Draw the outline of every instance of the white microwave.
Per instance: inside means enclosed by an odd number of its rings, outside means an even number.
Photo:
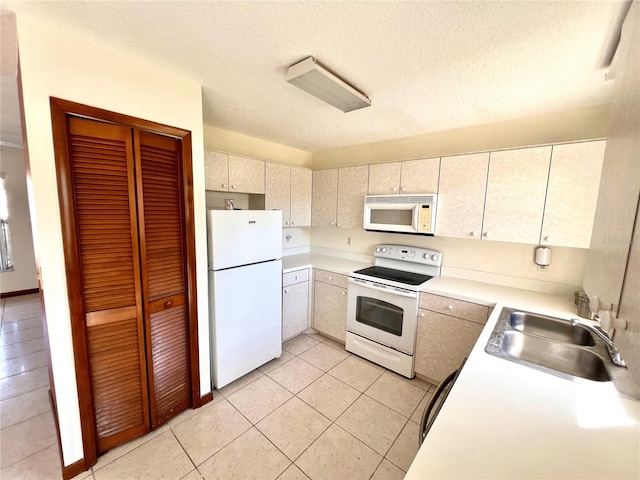
[[[373,195],[365,196],[364,207],[364,230],[371,231],[401,233],[433,236],[435,231],[437,194],[410,194],[406,195]]]

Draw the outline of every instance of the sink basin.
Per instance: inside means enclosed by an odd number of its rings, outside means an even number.
[[[573,325],[568,321],[531,313],[518,311],[514,311],[509,315],[508,322],[511,327],[521,332],[541,336],[566,343],[584,346],[594,346],[595,344],[593,337],[590,332],[583,328]]]
[[[603,361],[598,355],[588,350],[573,347],[573,345],[551,342],[544,338],[524,334],[517,331],[504,332],[501,344],[501,349],[505,356],[531,363],[539,366],[576,377],[602,382],[611,380]]]

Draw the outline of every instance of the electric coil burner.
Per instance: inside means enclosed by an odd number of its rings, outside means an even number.
[[[352,352],[409,378],[414,377],[414,358],[420,286],[435,276],[440,274],[442,256],[440,252],[414,247],[395,245],[377,245],[375,252],[375,265],[349,274],[346,350]]]

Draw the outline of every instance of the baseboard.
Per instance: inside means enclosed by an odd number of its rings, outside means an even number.
[[[4,298],[20,296],[24,295],[35,294],[39,292],[39,289],[35,288],[37,289],[18,290],[20,291],[6,292],[0,293],[0,298]]]

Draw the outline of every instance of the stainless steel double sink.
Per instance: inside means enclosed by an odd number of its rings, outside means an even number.
[[[613,381],[620,394],[636,398],[640,397],[637,386],[632,382],[626,368],[614,364],[609,355],[606,344],[586,327],[571,321],[510,308],[503,308],[500,316],[485,348],[486,353],[554,375],[575,381],[586,380],[598,382],[606,382]]]

